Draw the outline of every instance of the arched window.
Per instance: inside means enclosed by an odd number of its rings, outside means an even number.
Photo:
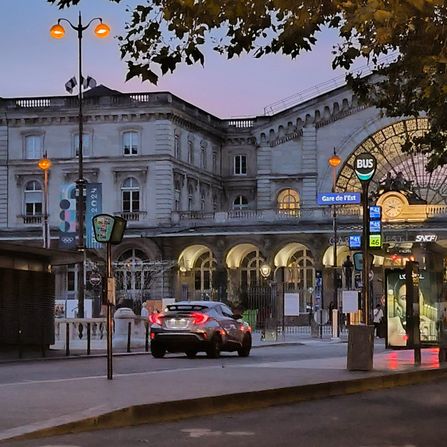
[[[248,201],[246,197],[241,195],[238,195],[233,202],[233,209],[236,210],[240,210],[247,209],[248,207]]]
[[[314,287],[315,283],[315,273],[314,260],[311,251],[303,247],[304,248],[298,250],[290,257],[285,270],[285,281],[288,290],[294,290],[299,289],[306,290],[310,287]]]
[[[134,177],[129,177],[124,181],[121,189],[122,191],[122,212],[136,212],[140,211],[140,189],[138,181]]]
[[[128,131],[123,133],[123,154],[127,156],[136,155],[138,155],[139,141],[139,136],[138,132],[134,131]]]
[[[42,203],[43,197],[41,184],[37,181],[33,180],[26,183],[24,193],[24,210],[26,216],[31,216],[42,215]]]
[[[198,258],[195,263],[193,268],[194,276],[194,287],[196,294],[200,293],[200,297],[205,293],[211,296],[212,291],[213,287],[213,275],[216,266],[216,262],[212,255],[211,251],[207,251]],[[197,295],[196,298],[200,298]]]
[[[118,259],[114,266],[114,272],[116,280],[116,289],[120,292],[121,298],[135,299],[147,299],[150,286],[151,286],[151,269],[144,252],[138,249],[132,249],[123,253]]]
[[[254,250],[245,256],[241,263],[240,267],[241,275],[240,282],[241,288],[253,287],[260,285],[263,279],[260,272],[260,268],[264,261],[260,254],[258,250]]]
[[[293,189],[288,188],[281,191],[278,195],[277,204],[279,213],[284,214],[294,215],[298,215],[300,205],[298,192]]]

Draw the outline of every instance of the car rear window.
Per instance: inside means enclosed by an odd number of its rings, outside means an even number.
[[[208,307],[201,305],[192,305],[184,304],[180,305],[176,304],[172,304],[167,306],[168,311],[207,311]]]

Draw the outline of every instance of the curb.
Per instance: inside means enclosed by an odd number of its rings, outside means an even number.
[[[395,373],[379,376],[315,384],[232,394],[131,406],[116,410],[107,413],[49,427],[38,428],[36,424],[16,428],[0,433],[0,445],[7,441],[33,439],[102,429],[119,428],[137,425],[167,422],[196,417],[200,417],[222,413],[256,410],[273,406],[291,404],[300,402],[402,386],[415,384],[447,378],[447,367],[441,369]]]

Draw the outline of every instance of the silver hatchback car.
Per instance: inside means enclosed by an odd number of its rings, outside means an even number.
[[[251,327],[241,319],[241,315],[235,315],[228,306],[221,302],[205,301],[182,301],[167,306],[166,312],[150,315],[151,328],[150,333],[152,357],[161,358],[168,352],[174,353],[183,352],[190,358],[194,358],[198,352],[204,351],[210,359],[219,357],[221,351],[238,352],[238,356],[245,357],[249,356],[252,344]]]

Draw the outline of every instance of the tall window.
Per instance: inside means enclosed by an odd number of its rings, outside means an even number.
[[[42,215],[42,190],[41,186],[39,182],[33,180],[26,183],[24,193],[24,201],[25,215],[30,216]]]
[[[175,211],[179,211],[180,209],[181,191],[181,189],[180,182],[176,181],[174,187],[174,209]]]
[[[188,211],[192,211],[193,209],[193,200],[194,190],[192,185],[189,185],[188,190]]]
[[[246,197],[241,195],[240,195],[238,196],[237,196],[233,203],[233,209],[236,210],[240,210],[247,209],[248,207],[248,201]]]
[[[180,160],[181,158],[180,138],[180,136],[176,134],[174,138],[174,156],[175,158]]]
[[[42,136],[38,135],[30,135],[25,137],[25,159],[39,159],[42,157],[43,151]]]
[[[128,131],[123,133],[123,154],[126,155],[136,155],[138,154],[139,142],[139,137],[138,132],[134,131]]]
[[[217,152],[213,151],[212,156],[212,169],[213,173],[217,173]]]
[[[260,285],[263,279],[260,273],[260,267],[264,261],[258,250],[255,250],[249,253],[248,253],[242,261],[240,267],[240,284],[242,288],[251,287]]]
[[[298,215],[300,205],[298,192],[294,190],[289,188],[281,191],[278,195],[277,204],[278,210],[281,214]]]
[[[122,212],[136,212],[140,211],[140,190],[138,181],[134,177],[129,177],[124,181],[121,189],[122,191]]]
[[[247,173],[247,169],[246,156],[244,155],[236,155],[234,158],[234,174],[237,175],[246,175]]]
[[[311,286],[313,287],[315,283],[315,269],[313,256],[311,251],[306,248],[303,248],[298,250],[289,258],[287,268],[284,273],[285,275],[285,282],[288,290],[300,288],[304,290]]]
[[[91,142],[91,138],[90,134],[86,133],[83,133],[82,138],[82,144],[83,156],[91,156],[92,154]],[[79,133],[75,134],[74,135],[74,149],[75,157],[79,157]]]
[[[211,252],[209,251],[201,255],[196,261],[193,268],[194,276],[194,288],[196,292],[205,293],[211,293],[213,286],[213,274],[215,271],[216,266],[216,262]]]
[[[218,202],[217,195],[213,195],[212,201],[213,211],[217,211],[218,209]]]
[[[114,269],[114,273],[116,280],[116,288],[120,293],[121,297],[136,300],[142,300],[148,298],[149,290],[151,286],[151,273],[145,253],[137,249],[132,249],[125,252],[119,257]]]
[[[205,147],[201,147],[200,165],[200,166],[202,169],[206,169],[207,167],[207,158],[206,149]]]
[[[206,196],[205,192],[202,191],[201,194],[201,211],[205,211],[206,205]]]
[[[190,164],[194,164],[194,149],[193,142],[190,140],[188,140],[188,163]]]

